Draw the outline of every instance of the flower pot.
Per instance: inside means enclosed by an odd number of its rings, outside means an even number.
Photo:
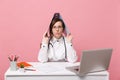
[[[25,69],[23,68],[19,68],[20,73],[21,72],[25,72]]]

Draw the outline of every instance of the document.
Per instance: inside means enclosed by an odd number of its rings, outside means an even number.
[[[59,71],[66,69],[58,65],[53,65],[45,63],[41,64],[43,65],[37,65],[33,67],[37,68],[35,69],[42,72],[49,73]]]

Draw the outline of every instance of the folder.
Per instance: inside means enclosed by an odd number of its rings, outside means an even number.
[[[18,65],[16,66],[20,67],[21,64],[25,66],[23,67],[28,67],[33,66],[27,62],[20,62],[16,64]]]

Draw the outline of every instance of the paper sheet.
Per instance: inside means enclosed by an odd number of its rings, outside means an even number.
[[[48,64],[44,64],[42,65],[38,65],[34,66],[37,70],[42,72],[49,73],[58,71],[63,70],[64,70],[64,68],[59,66],[60,65],[52,65]]]

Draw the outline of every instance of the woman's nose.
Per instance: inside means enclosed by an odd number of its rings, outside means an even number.
[[[59,29],[59,27],[56,27],[57,32]]]

